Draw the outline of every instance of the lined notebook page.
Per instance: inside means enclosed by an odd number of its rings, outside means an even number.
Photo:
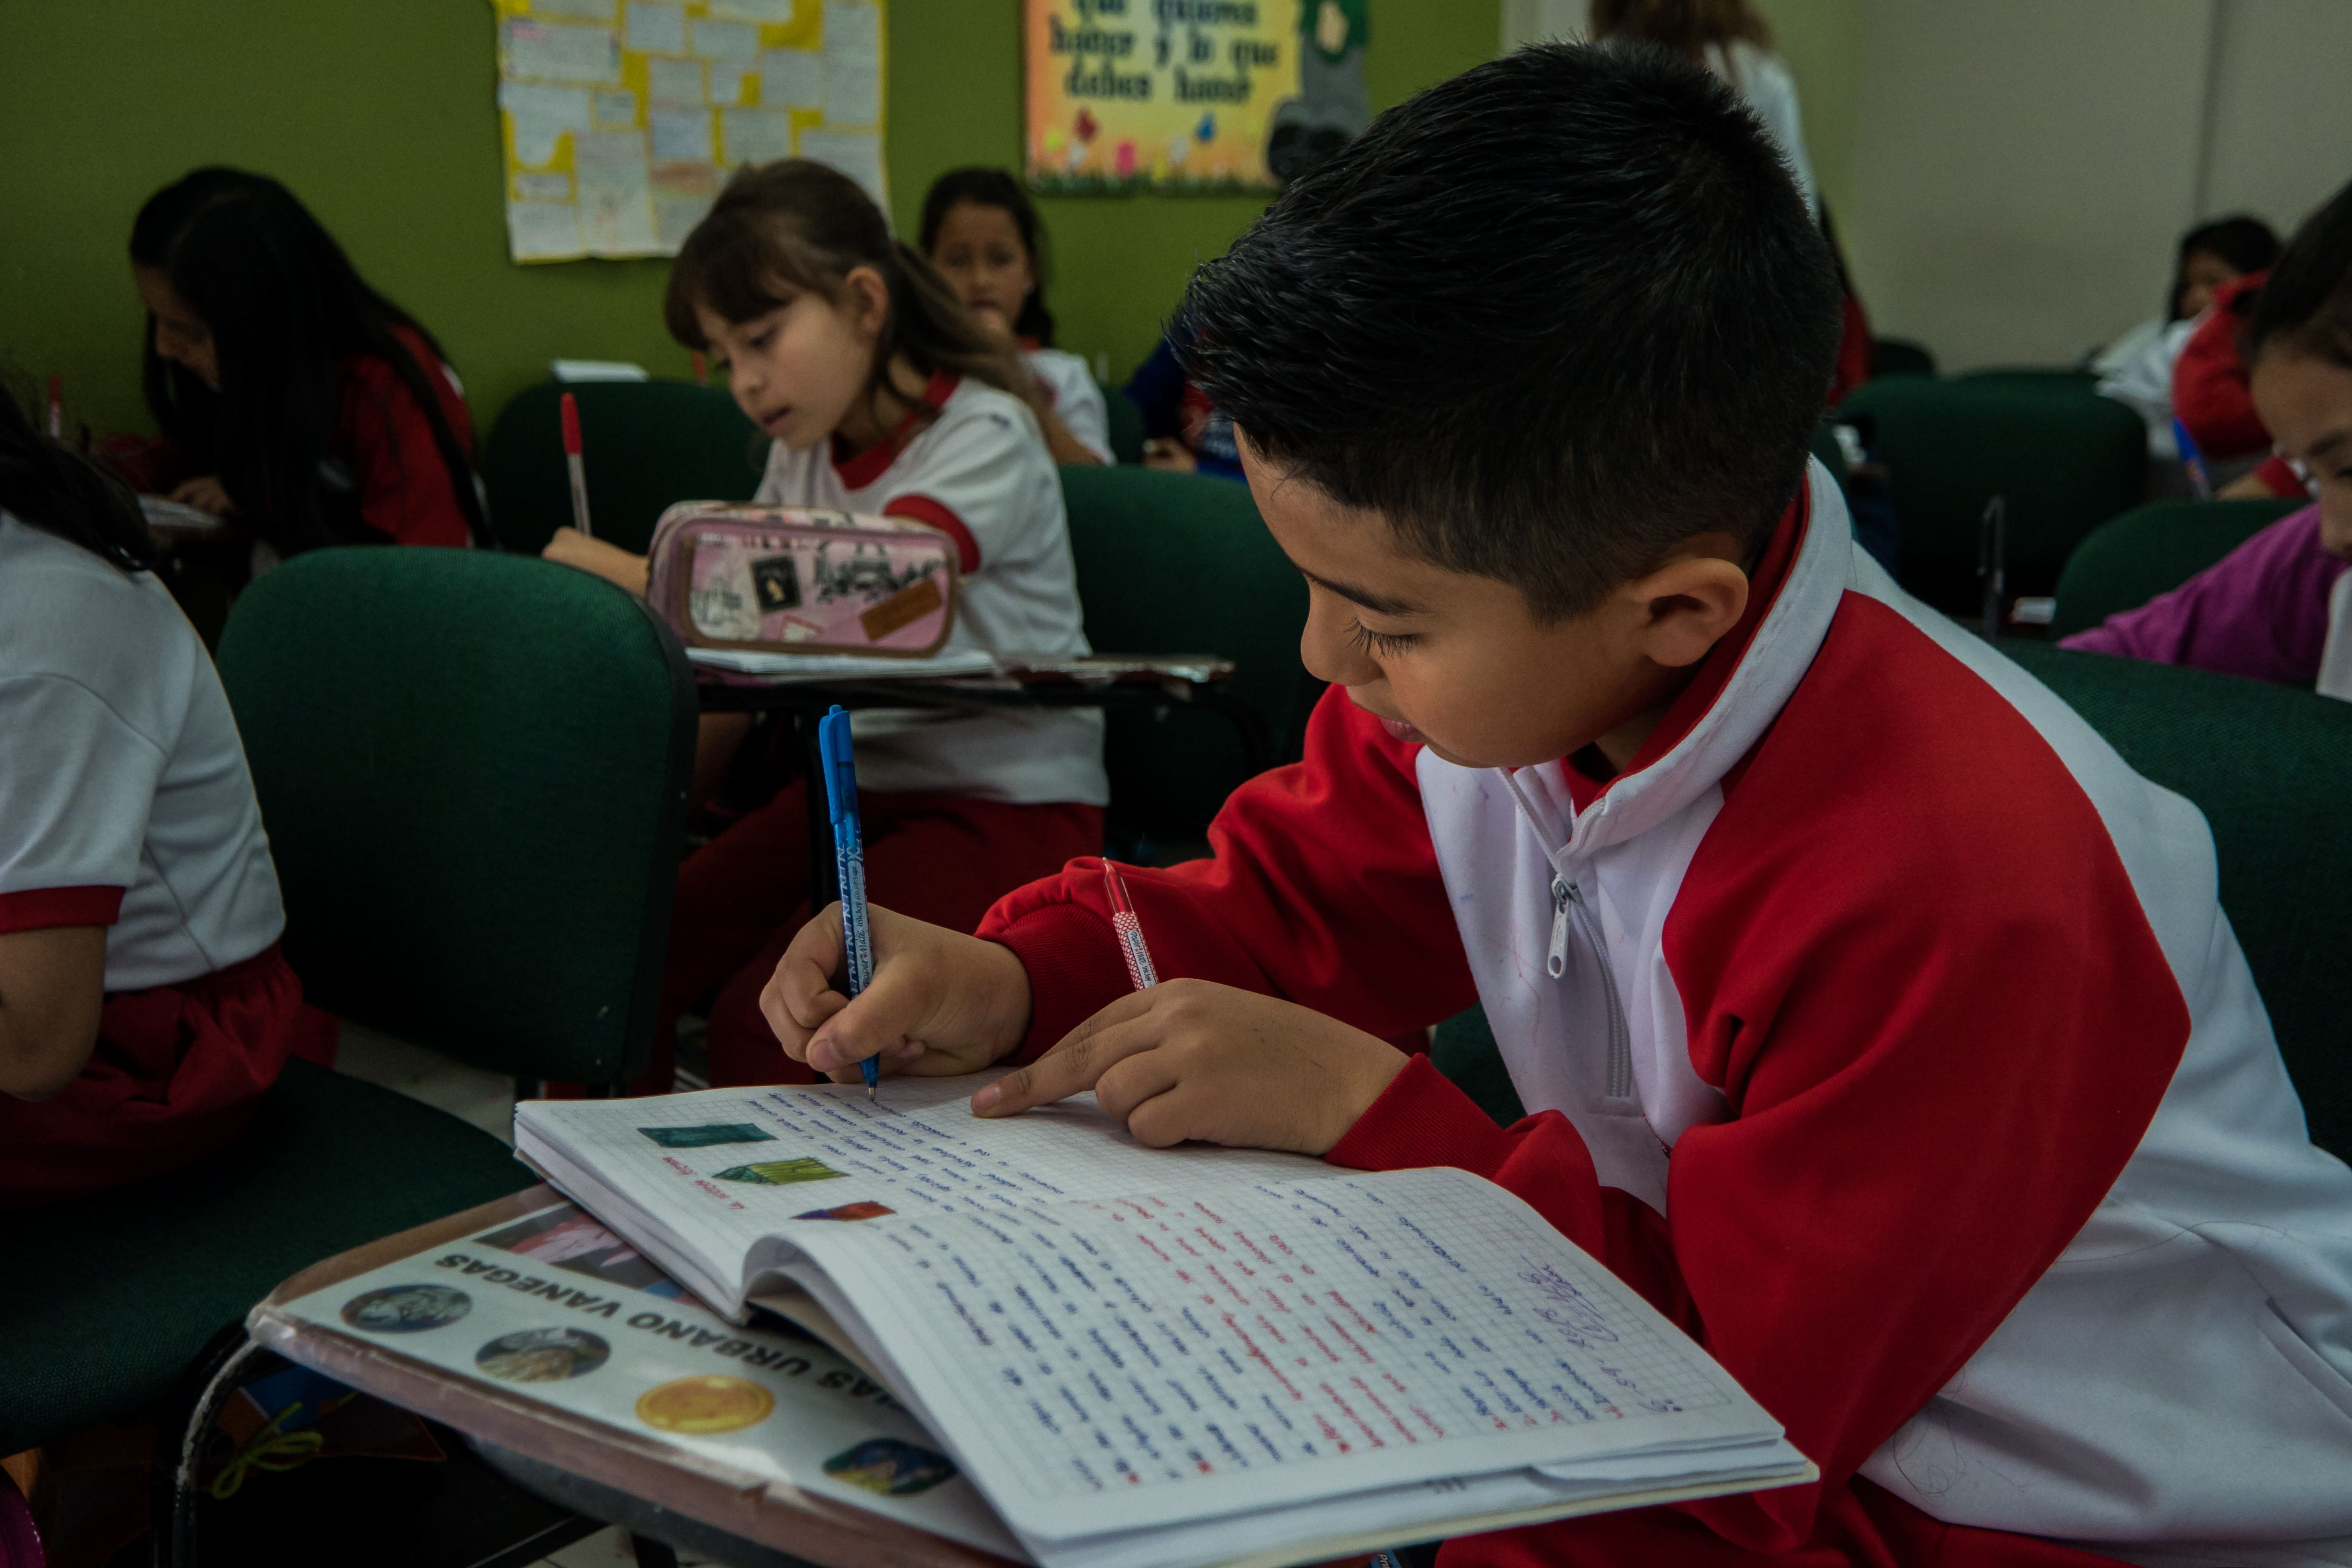
[[[715,1281],[740,1281],[744,1261],[766,1234],[795,1245],[827,1226],[817,1216],[859,1217],[871,1204],[908,1215],[967,1211],[1004,1214],[1159,1188],[1192,1189],[1213,1182],[1292,1181],[1328,1173],[1320,1162],[1301,1156],[1195,1146],[1161,1151],[1138,1145],[1085,1095],[1003,1121],[982,1121],[970,1114],[969,1095],[999,1073],[952,1078],[888,1079],[870,1104],[862,1086],[714,1090],[629,1100],[526,1101],[517,1111],[519,1147],[558,1175],[564,1173],[541,1157],[551,1148],[570,1166],[656,1219],[699,1258]]]
[[[1087,1205],[910,1214],[795,1238],[856,1308],[921,1395],[924,1407],[1016,1531],[1056,1541],[1269,1506],[1319,1495],[1650,1449],[1769,1439],[1779,1428],[1720,1369],[1517,1198],[1464,1171],[1434,1169],[1307,1180],[1178,1183]]]

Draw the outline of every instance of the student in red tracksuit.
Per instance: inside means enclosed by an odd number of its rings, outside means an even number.
[[[1211,832],[1214,858],[1129,879],[1165,984],[1129,994],[1092,860],[1008,897],[971,938],[876,911],[877,978],[854,1004],[837,992],[838,921],[803,931],[762,999],[787,1051],[842,1078],[871,1052],[891,1071],[938,1074],[1027,1061],[972,1096],[979,1114],[1009,1115],[1088,1088],[1136,1138],[1293,1149],[1360,1169],[1455,1164],[1514,1191],[1706,1345],[1821,1468],[1819,1482],[1454,1541],[1441,1563],[1847,1565],[2277,1564],[2352,1561],[2352,1170],[2312,1146],[2246,964],[2218,903],[2212,839],[2193,807],[2137,776],[2080,718],[2000,654],[1909,597],[1853,545],[1836,485],[1804,455],[1838,340],[1834,272],[1772,147],[1720,82],[1664,56],[1549,45],[1475,68],[1400,107],[1285,195],[1189,293],[1190,372],[1234,418],[1260,510],[1310,587],[1305,660],[1332,683],[1301,762],[1238,790]],[[1479,1001],[1529,1117],[1499,1129],[1428,1064],[1380,1040]]]
[[[335,240],[285,186],[262,175],[219,167],[196,170],[151,196],[134,222],[131,247],[133,278],[150,317],[144,353],[146,395],[178,474],[172,498],[239,522],[278,558],[322,545],[383,542],[455,546],[490,542],[473,468],[473,431],[457,379],[425,328],[364,282]]]

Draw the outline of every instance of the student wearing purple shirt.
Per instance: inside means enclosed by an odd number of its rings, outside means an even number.
[[[2352,700],[2352,186],[2347,186],[2303,225],[2265,285],[2244,337],[2253,400],[2282,456],[2300,468],[2317,502],[2280,521],[2180,587],[2063,641],[2061,646],[2315,688],[2321,694]]]

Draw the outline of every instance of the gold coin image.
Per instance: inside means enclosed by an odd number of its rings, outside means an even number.
[[[639,1397],[635,1407],[638,1419],[656,1429],[687,1435],[713,1435],[748,1428],[767,1417],[775,1406],[772,1394],[763,1386],[742,1378],[721,1375],[698,1375],[676,1380],[652,1388]]]

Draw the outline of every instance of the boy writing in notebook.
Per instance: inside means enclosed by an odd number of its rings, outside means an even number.
[[[2217,903],[2212,840],[2193,807],[2142,780],[2045,688],[1906,595],[1853,545],[1837,489],[1804,455],[1839,339],[1836,278],[1784,167],[1725,87],[1662,56],[1556,46],[1482,66],[1405,104],[1286,194],[1188,296],[1189,372],[1232,416],[1266,524],[1310,585],[1305,661],[1330,682],[1301,762],[1237,790],[1211,832],[1214,858],[1127,878],[1163,984],[1130,994],[1095,861],[1010,895],[971,938],[873,911],[877,977],[854,1005],[840,995],[840,922],[813,922],[788,951],[762,1000],[787,1053],[842,1079],[877,1052],[887,1073],[949,1073],[1026,1063],[973,1097],[982,1114],[1011,1114],[1088,1088],[1138,1138],[1291,1148],[1359,1169],[1457,1164],[1513,1190],[1704,1342],[1822,1469],[1817,1484],[1461,1540],[1444,1563],[1997,1564],[2352,1563],[2352,1172],[2311,1146],[2246,966]],[[1482,1002],[1529,1118],[1500,1130],[1427,1064],[1381,1042]]]

